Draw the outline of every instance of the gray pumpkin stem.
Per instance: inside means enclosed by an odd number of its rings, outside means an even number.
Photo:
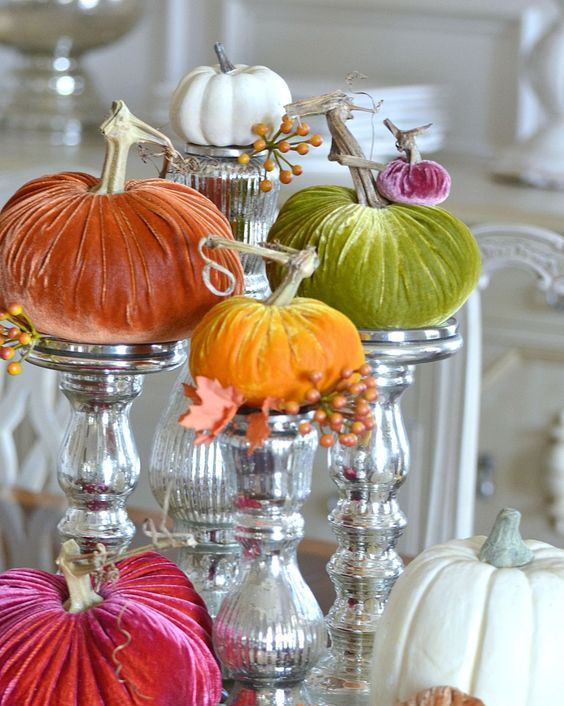
[[[484,543],[479,554],[479,560],[488,563],[497,568],[513,568],[525,566],[533,561],[535,555],[524,542],[519,531],[521,515],[516,509],[507,508],[500,511],[490,534]]]
[[[230,61],[226,54],[224,46],[222,43],[219,42],[214,44],[214,50],[217,56],[219,62],[220,68],[222,73],[226,74],[231,72],[236,68],[234,64]]]

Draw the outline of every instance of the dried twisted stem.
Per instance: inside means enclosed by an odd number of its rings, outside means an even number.
[[[396,147],[400,152],[404,152],[408,160],[409,164],[414,164],[421,161],[421,156],[416,143],[416,136],[421,134],[431,127],[432,123],[421,126],[406,131],[400,130],[390,119],[385,119],[384,124],[390,131],[396,140]]]
[[[355,105],[347,94],[342,91],[338,90],[330,93],[298,101],[284,107],[290,116],[301,117],[313,114],[325,114],[332,139],[329,160],[339,162],[349,168],[358,199],[359,204],[379,208],[386,206],[388,202],[378,192],[371,172],[372,168],[379,171],[384,167],[379,163],[367,160],[357,140],[346,126],[346,121],[353,118],[352,111],[358,111],[374,113],[380,107],[368,108]]]

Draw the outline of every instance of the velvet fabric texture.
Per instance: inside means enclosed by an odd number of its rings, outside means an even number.
[[[451,178],[447,170],[435,161],[423,160],[410,165],[405,159],[401,158],[392,161],[378,174],[376,182],[378,191],[387,199],[394,203],[430,206],[439,205],[449,196],[451,185]]]
[[[364,354],[359,335],[353,323],[338,311],[317,300],[298,297],[286,305],[269,304],[246,297],[238,296],[222,302],[209,311],[195,329],[191,340],[190,357],[190,369],[193,376],[203,376],[217,380],[225,387],[232,385],[243,395],[250,406],[260,407],[268,397],[304,403],[306,392],[313,387],[309,375],[317,370],[323,374],[317,388],[323,392],[333,388],[344,368],[357,369],[364,363]]]
[[[317,298],[346,314],[361,329],[411,329],[440,325],[458,310],[477,284],[481,268],[481,258],[477,243],[467,226],[447,211],[437,206],[416,206],[395,204],[377,209],[359,204],[357,195],[352,189],[336,186],[313,186],[296,193],[286,201],[269,233],[268,239],[299,250],[314,245],[321,263],[311,277],[302,281],[299,291],[300,296]],[[268,263],[267,270],[272,287],[276,287],[285,273],[279,265]]]
[[[210,200],[187,186],[162,179],[129,180],[122,193],[96,194],[89,191],[100,179],[84,173],[59,173],[36,179],[21,187],[0,211],[0,310],[15,302],[21,304],[40,332],[74,341],[94,343],[141,343],[179,340],[187,337],[198,320],[220,299],[205,286],[202,273],[205,264],[198,250],[199,238],[213,233],[232,240],[232,233],[228,221]],[[235,293],[243,292],[243,273],[237,254],[218,248],[208,252],[209,257],[234,274],[236,281]],[[211,283],[221,292],[228,288],[229,278],[215,269],[210,274]]]
[[[98,592],[104,599],[103,603],[77,614],[70,614],[63,607],[68,595],[65,578],[38,570],[14,569],[0,575],[0,706],[178,706],[217,706],[221,692],[221,674],[211,648],[211,620],[203,602],[188,579],[174,564],[154,552],[119,562],[119,579],[114,583],[104,584]]]

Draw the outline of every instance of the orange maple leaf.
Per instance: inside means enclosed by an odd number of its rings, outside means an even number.
[[[224,387],[215,379],[210,379],[203,376],[196,376],[196,388],[189,386],[185,386],[185,391],[193,401],[186,413],[180,416],[179,423],[183,426],[196,431],[195,444],[209,443],[214,440],[231,420],[245,400],[242,394],[232,386]]]
[[[264,401],[260,411],[249,414],[249,422],[246,434],[246,438],[250,444],[247,452],[250,456],[256,450],[254,449],[261,447],[270,434],[270,428],[268,422],[268,418],[270,409],[277,406],[279,400],[273,397],[267,397]]]

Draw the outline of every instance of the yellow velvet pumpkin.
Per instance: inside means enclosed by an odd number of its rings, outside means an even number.
[[[342,313],[315,299],[292,297],[300,281],[289,275],[290,285],[287,281],[265,302],[242,296],[233,297],[214,306],[203,318],[194,330],[191,342],[190,369],[193,376],[203,376],[217,380],[224,386],[232,385],[243,394],[249,406],[260,406],[268,397],[303,403],[308,390],[312,388],[311,373],[322,373],[317,385],[321,393],[331,389],[339,379],[343,369],[358,369],[364,362],[364,353],[358,332],[352,322]]]

